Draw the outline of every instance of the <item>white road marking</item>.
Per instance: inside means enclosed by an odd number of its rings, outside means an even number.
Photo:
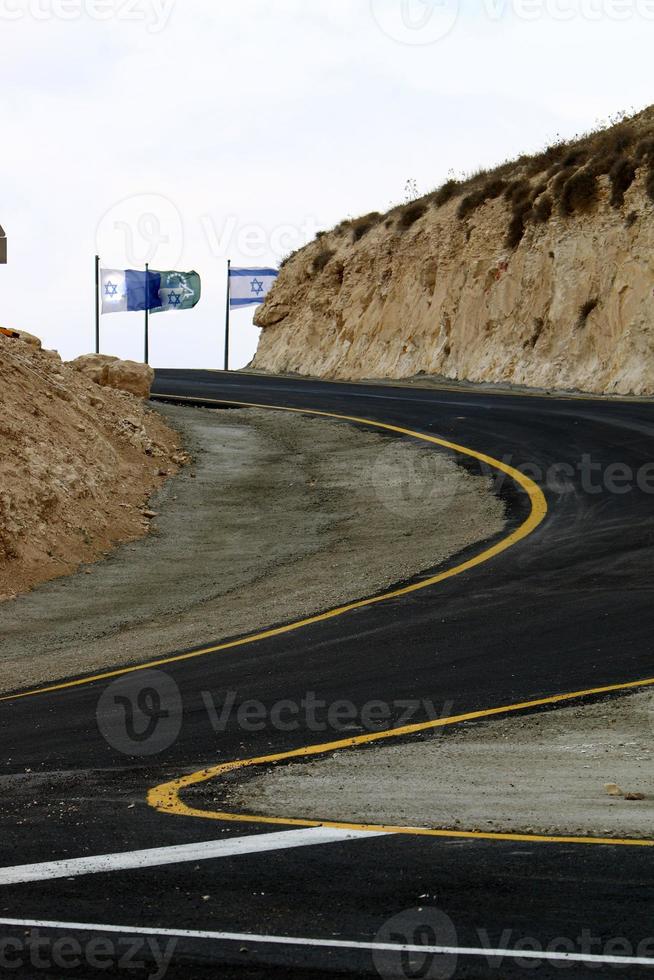
[[[210,841],[91,856],[0,868],[0,885],[6,885],[114,871],[135,869],[172,864],[198,861],[298,847],[348,841],[378,836],[383,836],[381,832],[318,827]]]
[[[654,967],[654,959],[646,957],[575,953],[548,951],[504,949],[490,949],[483,947],[467,947],[401,944],[269,935],[181,929],[157,928],[87,923],[48,921],[50,920],[0,918],[0,926],[61,930],[69,932],[84,931],[167,937],[186,939],[204,939],[231,942],[320,947],[325,948],[418,953],[422,954],[468,956],[487,958],[529,959],[533,960],[562,961],[626,966],[631,965]]]

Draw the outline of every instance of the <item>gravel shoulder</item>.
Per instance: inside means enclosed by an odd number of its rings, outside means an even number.
[[[258,410],[221,410],[161,405],[160,410],[195,460],[161,488],[150,504],[156,515],[146,539],[119,547],[107,559],[0,605],[0,690],[9,691],[107,667],[150,660],[156,656],[287,621],[380,591],[502,531],[505,523],[504,504],[492,494],[488,479],[471,475],[445,455],[411,441],[392,438],[346,424],[289,413]]]
[[[338,751],[324,760],[303,764],[288,764],[255,776],[230,793],[229,804],[235,809],[271,815],[395,825],[484,831],[641,838],[654,836],[654,693],[641,692],[596,703],[466,725],[410,743]],[[622,795],[609,795],[605,786],[613,783]],[[642,795],[644,799],[627,800],[627,794]]]

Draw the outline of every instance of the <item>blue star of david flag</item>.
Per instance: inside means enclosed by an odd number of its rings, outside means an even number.
[[[153,313],[192,309],[200,299],[201,291],[200,277],[196,272],[160,271],[119,270],[101,269],[101,297],[103,314],[117,312],[149,310]]]
[[[159,306],[159,292],[161,284],[161,278],[158,273],[135,270],[123,270],[101,269],[101,297],[103,314],[127,311],[142,311]]]
[[[278,275],[278,270],[270,268],[244,268],[230,267],[229,274],[230,298],[230,307],[232,308],[250,305],[257,305],[261,304],[272,287]]]

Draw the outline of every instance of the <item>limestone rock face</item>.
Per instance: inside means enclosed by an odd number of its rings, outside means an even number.
[[[124,391],[146,399],[149,398],[151,386],[154,379],[154,370],[147,365],[129,360],[122,360],[113,356],[98,354],[87,354],[69,362],[69,366],[82,373],[96,384]]]
[[[618,202],[610,173],[592,173],[597,195],[586,207],[566,212],[552,190],[552,170],[526,172],[520,160],[506,177],[525,186],[531,211],[518,244],[507,238],[513,205],[505,193],[487,198],[462,215],[460,195],[442,204],[431,194],[404,223],[407,208],[339,225],[290,257],[254,321],[263,328],[253,366],[259,369],[345,379],[411,377],[422,373],[453,379],[624,394],[654,395],[654,151],[637,131],[634,144],[635,177]],[[537,221],[538,206],[546,197],[551,214]],[[638,139],[650,155],[638,157]],[[563,163],[562,182],[572,170]]]

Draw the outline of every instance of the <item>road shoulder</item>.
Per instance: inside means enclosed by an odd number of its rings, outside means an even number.
[[[7,691],[123,664],[143,662],[161,655],[288,621],[375,593],[428,568],[436,567],[458,552],[503,531],[504,505],[491,491],[488,478],[471,475],[444,454],[428,447],[344,423],[289,413],[260,410],[217,410],[161,405],[162,413],[181,434],[195,461],[162,489],[153,502],[152,531],[145,540],[121,547],[105,561],[89,567],[79,574],[49,584],[0,607],[0,635],[3,641],[2,688]]]

